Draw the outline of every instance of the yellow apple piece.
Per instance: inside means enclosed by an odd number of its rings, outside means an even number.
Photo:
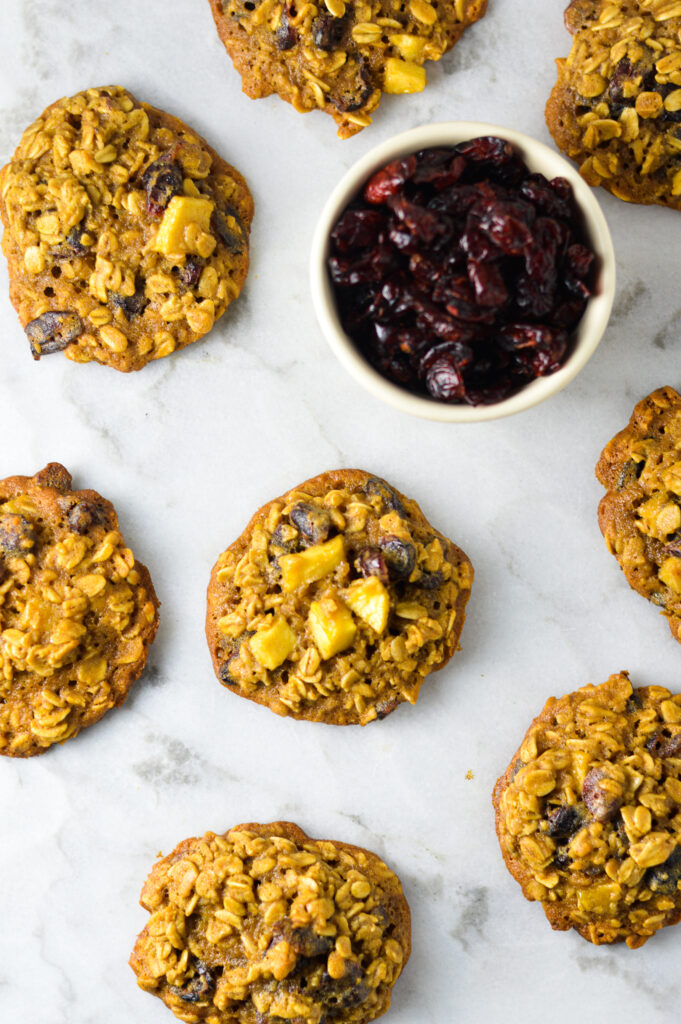
[[[342,535],[338,535],[325,543],[313,546],[301,552],[281,556],[279,561],[282,577],[282,590],[287,591],[292,591],[320,580],[333,572],[343,559],[344,555],[344,544]]]
[[[314,642],[322,656],[326,660],[348,647],[353,642],[357,629],[350,611],[340,599],[330,594],[325,596],[319,601],[311,602],[308,618],[308,625]]]
[[[186,229],[193,225],[195,226],[191,235],[196,235],[200,233],[211,234],[210,223],[215,204],[205,197],[174,196],[170,201],[164,213],[154,244],[155,251],[167,254],[184,254],[195,251],[191,238],[187,236]]]
[[[282,615],[275,615],[271,624],[261,627],[250,640],[250,648],[257,661],[269,670],[274,670],[286,660],[295,649],[296,645],[296,635]]]
[[[354,613],[378,633],[382,633],[387,625],[390,608],[390,596],[382,582],[376,576],[370,576],[365,579],[354,581],[344,594],[345,601]]]

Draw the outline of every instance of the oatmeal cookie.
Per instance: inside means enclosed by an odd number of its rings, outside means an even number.
[[[339,725],[364,724],[387,715],[403,702],[415,703],[425,676],[447,663],[458,646],[474,572],[466,555],[428,523],[418,505],[375,476],[360,470],[327,471],[265,505],[253,517],[241,536],[221,555],[213,569],[208,590],[207,637],[217,677],[235,693],[265,705],[278,714]]]
[[[296,4],[286,0],[209,0],[221,40],[242,78],[243,91],[254,100],[276,93],[300,112],[320,109],[335,118],[340,138],[348,138],[371,123],[371,113],[377,108],[382,93],[411,93],[423,90],[426,84],[425,61],[438,60],[458,41],[465,28],[484,16],[488,0],[408,0],[325,0]]]
[[[681,642],[681,396],[670,386],[655,391],[636,405],[628,426],[614,437],[605,448],[596,467],[596,476],[608,491],[599,504],[599,524],[609,550],[617,559],[631,587],[658,606],[667,618],[673,637]]]
[[[558,699],[551,697],[533,723],[494,792],[497,833],[506,865],[528,900],[539,900],[553,929],[573,929],[593,944],[624,942],[633,949],[642,946],[658,929],[681,920],[681,697],[658,685],[634,690],[625,672],[620,672],[599,686],[587,686]]]
[[[33,358],[60,351],[76,362],[96,361],[123,371],[136,370],[203,337],[241,291],[248,269],[248,236],[253,213],[253,200],[242,176],[180,120],[139,101],[120,86],[91,89],[52,104],[25,132],[11,162],[0,171],[0,214],[4,225],[3,250],[9,261],[10,297],[25,330]]]
[[[269,824],[238,825],[222,835],[211,834],[186,840],[155,865],[142,890],[141,903],[152,917],[138,938],[129,962],[142,988],[160,997],[182,1021],[220,1024],[368,1024],[389,1008],[392,988],[410,955],[410,912],[398,878],[374,853],[342,842],[310,839],[299,827],[286,821]]]
[[[573,0],[566,12],[566,26],[575,38],[568,58],[557,60],[558,78],[545,109],[548,127],[560,149],[579,164],[580,173],[590,185],[601,185],[624,201],[681,207],[681,4],[676,0]]]
[[[158,603],[147,569],[136,560],[120,534],[114,506],[92,490],[72,490],[71,476],[63,466],[53,462],[33,477],[16,476],[0,481],[0,754],[27,757],[45,752],[52,744],[64,742],[120,704],[143,669],[158,626]]]

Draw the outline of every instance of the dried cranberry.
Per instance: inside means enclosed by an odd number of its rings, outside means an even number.
[[[544,376],[554,373],[560,368],[568,347],[568,336],[562,332],[555,332],[533,350],[521,350],[516,357],[520,365],[530,370],[532,375],[537,377]]]
[[[465,399],[466,392],[462,374],[453,356],[448,353],[444,353],[429,365],[424,374],[425,381],[428,392],[433,398],[445,401]]]
[[[612,75],[608,86],[607,95],[609,106],[613,109],[621,111],[626,106],[633,106],[634,102],[634,98],[628,98],[624,96],[623,87],[626,81],[633,77],[633,68],[631,62],[628,57],[623,57],[618,63]]]
[[[356,57],[349,57],[342,66],[336,78],[334,90],[330,97],[337,109],[342,112],[351,112],[362,107],[371,96],[374,91],[371,78],[370,66],[366,58],[360,55]]]
[[[395,710],[401,702],[401,700],[396,698],[383,698],[376,703],[377,719],[380,721],[384,719]],[[382,909],[380,906],[374,913],[378,915]],[[383,912],[387,921],[387,915]]]
[[[290,520],[308,542],[315,545],[324,542],[328,537],[332,527],[331,516],[327,510],[308,502],[299,502],[291,508],[289,515]]]
[[[543,344],[549,343],[554,335],[550,328],[541,325],[516,323],[505,326],[499,331],[498,338],[499,343],[504,349],[515,352],[520,349],[534,349]]]
[[[82,222],[72,228],[63,242],[56,246],[51,251],[51,255],[58,259],[73,259],[73,257],[85,255],[88,251],[88,247],[83,244],[82,239],[86,232]]]
[[[372,989],[359,962],[351,960],[345,960],[345,973],[339,979],[333,978],[325,971],[322,975],[318,990],[318,997],[321,1001],[322,1005],[329,1012],[321,1019],[337,1018],[342,1012],[359,1006],[365,1002],[372,993]]]
[[[382,356],[375,352],[372,361],[379,371],[390,380],[400,384],[408,384],[412,382],[414,375],[412,367],[408,358],[400,353],[393,352]]]
[[[401,518],[406,518],[406,512],[403,503],[398,495],[392,487],[385,481],[380,478],[374,477],[370,477],[363,486],[363,491],[367,497],[378,497],[381,502],[382,508],[392,511],[396,511]]]
[[[320,935],[315,932],[312,926],[300,927],[293,927],[289,920],[282,920],[274,924],[272,931],[272,938],[268,948],[276,945],[283,941],[289,945],[297,957],[308,959],[328,955],[334,947],[335,942],[332,937]]]
[[[670,735],[665,735],[665,730],[659,730],[651,736],[646,745],[650,753],[657,757],[663,758],[670,757],[676,757],[681,751],[681,733],[677,733]]]
[[[384,215],[378,211],[362,209],[348,209],[343,215],[333,230],[331,237],[333,245],[341,253],[345,253],[357,248],[363,248],[377,243],[380,231],[384,228],[386,223]]]
[[[29,554],[36,541],[36,534],[30,522],[22,515],[10,513],[0,514],[0,552],[10,555],[22,555]]]
[[[477,304],[474,290],[468,278],[462,275],[457,277],[445,278],[440,282],[441,286],[434,289],[433,296],[436,300],[444,302],[446,311],[458,319],[473,322],[492,322],[494,316],[489,310],[482,308]]]
[[[364,284],[380,280],[380,276],[366,257],[361,263],[348,258],[330,257],[328,264],[333,282],[337,285],[345,287],[351,287],[358,284]]]
[[[188,256],[183,267],[179,268],[178,275],[179,279],[188,290],[192,290],[199,282],[204,266],[204,262],[199,256]]]
[[[576,242],[567,249],[565,261],[566,268],[577,278],[581,280],[587,280],[595,258],[595,254],[585,246]]]
[[[585,810],[582,804],[575,805],[563,805],[555,809],[549,814],[546,832],[550,837],[565,838],[571,837],[587,823]]]
[[[647,870],[645,877],[645,884],[653,893],[662,894],[676,894],[681,877],[681,848],[677,845],[667,859],[663,863]]]
[[[473,285],[476,297],[480,305],[487,308],[501,308],[508,302],[509,296],[508,290],[500,270],[494,263],[478,261],[471,259],[467,265],[469,279]]]
[[[145,281],[136,281],[135,291],[132,295],[126,296],[116,293],[111,293],[111,301],[112,305],[121,310],[125,317],[129,319],[142,313],[147,304],[147,300],[145,296]]]
[[[448,148],[426,150],[419,152],[416,158],[418,162],[415,171],[412,176],[415,183],[423,183],[432,184],[439,192],[459,181],[465,171],[467,164],[465,158],[459,155],[452,157],[452,150]]]
[[[572,188],[565,178],[561,180],[566,182],[569,191],[566,196],[561,196],[543,174],[536,173],[528,176],[520,185],[519,192],[522,197],[532,203],[539,213],[551,217],[570,218],[572,214],[570,203],[572,196]]]
[[[97,525],[104,525],[109,526],[113,525],[111,512],[106,507],[95,502],[84,499],[75,502],[68,510],[67,515],[68,530],[82,535],[87,533],[93,527]]]
[[[418,586],[429,591],[435,590],[441,587],[444,582],[444,574],[439,570],[430,572],[426,571],[422,571],[417,581]]]
[[[171,198],[182,191],[183,177],[182,165],[174,159],[173,151],[169,151],[150,164],[142,175],[141,182],[147,194],[147,213],[153,217],[159,217],[168,204]]]
[[[538,318],[544,317],[553,309],[558,282],[558,266],[566,240],[565,232],[557,220],[548,218],[540,218],[535,225],[531,242],[525,253],[525,264],[526,272],[517,281],[515,299],[517,306],[531,316]]]
[[[279,24],[274,34],[276,44],[278,49],[282,51],[286,51],[294,47],[298,39],[296,29],[291,24],[284,10],[280,18]]]
[[[581,296],[571,298],[559,303],[549,315],[547,318],[550,324],[557,327],[562,327],[567,330],[571,330],[575,328],[583,316],[586,306],[586,297]]]
[[[363,577],[375,576],[384,584],[388,583],[389,577],[388,569],[386,561],[381,551],[377,548],[367,548],[361,551],[354,563],[357,570]]]
[[[337,18],[327,13],[316,17],[312,23],[312,40],[314,45],[318,48],[328,52],[338,48],[342,41],[345,25],[345,20],[341,18]]]
[[[598,767],[590,770],[584,780],[582,787],[582,797],[587,809],[594,819],[601,822],[611,821],[616,815],[623,801],[623,792],[618,792],[618,787],[613,787],[611,779],[606,768]],[[611,786],[606,785],[610,782]]]
[[[169,986],[169,991],[184,1002],[193,1004],[209,998],[215,989],[215,981],[211,972],[203,962],[194,957],[194,976],[182,986]]]
[[[508,141],[486,136],[451,147],[438,147],[397,159],[375,173],[332,231],[329,270],[337,295],[341,323],[371,364],[388,379],[442,400],[475,404],[495,402],[516,392],[535,377],[557,371],[570,351],[569,332],[575,328],[591,295],[594,257],[584,241],[569,181],[530,173]]]
[[[389,575],[406,578],[410,576],[416,563],[416,554],[414,546],[409,542],[395,536],[389,535],[379,539],[379,544],[388,567]]]
[[[472,260],[479,262],[497,259],[501,257],[500,251],[488,235],[482,233],[476,225],[475,217],[471,217],[467,224],[466,229],[460,236],[459,244],[464,253]]]
[[[461,340],[467,329],[450,315],[443,311],[435,304],[425,301],[421,301],[415,304],[414,309],[416,316],[416,326],[423,331],[428,331],[445,340]]]
[[[431,211],[400,197],[392,197],[389,201],[390,208],[398,220],[407,230],[421,242],[428,244],[432,243],[441,231],[439,218]]]
[[[480,204],[475,211],[477,217],[479,229],[490,238],[505,255],[514,256],[522,256],[531,243],[533,237],[530,229],[536,217],[535,209],[527,202],[515,200],[493,200]]]
[[[226,205],[221,209],[216,206],[211,217],[211,227],[218,236],[223,244],[232,255],[240,255],[244,249],[246,234],[242,221],[237,211],[231,205]]]
[[[379,171],[375,173],[364,188],[364,199],[373,204],[382,204],[390,197],[398,194],[403,188],[406,181],[413,177],[417,164],[417,159],[414,154],[406,158],[395,160]]]
[[[33,358],[37,360],[43,355],[51,354],[63,350],[83,332],[83,324],[77,313],[70,311],[50,311],[29,322],[24,329],[29,341]]]
[[[463,381],[463,373],[473,362],[473,351],[470,346],[459,342],[444,342],[443,344],[433,345],[424,352],[419,363],[419,376],[424,380],[429,396],[447,401],[466,398],[466,391]]]
[[[270,548],[276,555],[293,553],[298,551],[300,546],[300,536],[296,528],[288,524],[280,523],[275,529],[270,539]]]

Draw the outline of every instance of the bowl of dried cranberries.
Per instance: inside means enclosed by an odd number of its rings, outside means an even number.
[[[528,409],[559,391],[575,377],[594,352],[607,326],[615,293],[615,259],[609,229],[592,190],[558,152],[524,134],[488,124],[459,122],[420,127],[400,134],[371,151],[348,171],[327,200],[314,234],[311,257],[311,287],[316,314],[325,337],[345,367],[374,395],[406,412],[439,421],[466,422],[493,419]]]

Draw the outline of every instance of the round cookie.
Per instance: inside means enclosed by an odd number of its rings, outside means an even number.
[[[71,476],[63,466],[52,462],[32,478],[16,476],[0,481],[0,754],[25,757],[43,753],[53,744],[64,742],[120,704],[143,669],[158,626],[158,603],[147,569],[136,560],[122,538],[113,505],[92,490],[73,490]]]
[[[10,297],[25,330],[34,358],[60,351],[76,362],[96,361],[123,371],[136,370],[193,342],[206,334],[240,292],[248,270],[248,240],[254,205],[244,178],[182,121],[137,100],[120,86],[91,89],[52,104],[25,132],[11,162],[0,171],[0,214],[4,225],[3,250],[9,262]]]
[[[586,686],[559,699],[551,698],[533,723],[494,791],[497,833],[506,865],[528,900],[540,900],[553,929],[573,929],[593,944],[624,942],[633,949],[642,946],[658,929],[681,920],[681,697],[657,685],[634,690],[623,671],[599,686]]]
[[[188,839],[155,865],[142,891],[141,904],[152,916],[138,938],[129,962],[142,988],[160,997],[182,1021],[220,1024],[367,1024],[383,1014],[390,1005],[392,987],[410,956],[410,913],[398,877],[373,853],[342,842],[310,839],[299,827],[287,822],[239,825],[224,834]]]
[[[596,476],[607,491],[600,503],[598,512],[599,524],[609,550],[617,559],[631,587],[658,606],[667,618],[673,637],[681,642],[681,397],[672,387],[663,387],[636,404],[628,426],[611,440],[602,453],[596,468]]]
[[[625,201],[681,208],[681,181],[679,124],[681,120],[681,8],[675,0],[573,0],[565,14],[566,27],[575,37],[568,59],[557,59],[558,78],[546,107],[546,122],[557,145],[579,165],[580,173],[591,186],[600,185]]]
[[[297,4],[281,0],[209,0],[219,35],[242,80],[243,91],[254,100],[276,93],[300,112],[320,109],[335,118],[340,138],[348,138],[371,123],[371,114],[378,106],[382,93],[407,93],[421,91],[427,82],[423,62],[438,59],[456,43],[466,27],[484,16],[488,0],[409,0],[408,4],[385,0],[333,0]]]
[[[238,539],[218,558],[208,586],[207,637],[217,678],[233,692],[265,705],[278,714],[338,725],[363,724],[386,716],[404,701],[414,704],[426,675],[444,666],[457,648],[473,577],[472,565],[463,552],[428,523],[418,505],[375,476],[360,470],[337,470],[321,474],[260,508]]]

